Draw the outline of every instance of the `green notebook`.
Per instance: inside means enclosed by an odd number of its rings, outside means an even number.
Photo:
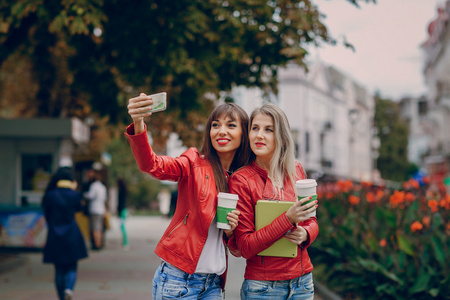
[[[258,200],[255,209],[255,225],[256,231],[268,225],[277,217],[289,209],[295,202],[286,201],[264,200]],[[268,248],[257,254],[263,256],[290,257],[297,257],[297,245],[291,242],[287,239],[283,237]]]

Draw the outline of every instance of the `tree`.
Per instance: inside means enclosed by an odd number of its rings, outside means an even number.
[[[255,86],[260,87],[267,93],[276,91],[276,76],[278,68],[291,60],[303,66],[306,54],[305,45],[327,43],[334,45],[337,41],[328,35],[326,26],[321,21],[322,16],[311,0],[214,0],[194,1],[188,0],[166,1],[162,0],[129,2],[124,0],[63,0],[20,0],[12,1],[0,0],[0,61],[2,65],[0,83],[1,110],[17,102],[17,93],[7,93],[17,84],[6,81],[6,66],[14,65],[18,59],[25,73],[21,78],[28,79],[32,84],[19,90],[28,94],[20,98],[22,104],[16,112],[7,111],[8,116],[21,115],[48,116],[52,117],[73,116],[83,118],[95,111],[102,116],[108,115],[112,123],[129,122],[126,112],[127,99],[141,92],[167,91],[169,98],[168,112],[161,114],[155,114],[152,118],[152,132],[156,139],[164,140],[171,131],[177,132],[187,146],[199,146],[204,121],[220,91],[229,91],[234,85]],[[354,5],[359,3],[355,0],[347,0]],[[359,0],[371,3],[375,0]]]
[[[401,118],[399,104],[388,99],[382,99],[378,94],[375,98],[375,127],[377,130],[380,141],[379,156],[377,159],[377,167],[380,171],[382,178],[395,181],[406,181],[411,171],[411,165],[408,161],[408,140],[409,132],[408,123]]]

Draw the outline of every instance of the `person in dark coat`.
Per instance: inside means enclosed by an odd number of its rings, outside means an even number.
[[[55,283],[59,299],[62,300],[68,300],[72,299],[77,275],[77,268],[78,260],[88,257],[87,249],[83,237],[75,220],[75,213],[82,210],[82,195],[75,190],[76,186],[71,169],[67,167],[60,167],[52,177],[47,187],[43,198],[42,205],[47,224],[48,230],[46,243],[43,252],[43,263],[53,263],[55,267]]]

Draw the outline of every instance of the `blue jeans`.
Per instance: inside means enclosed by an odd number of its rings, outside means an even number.
[[[241,292],[241,299],[244,300],[265,300],[263,299],[272,300],[314,300],[314,286],[311,272],[299,277],[289,280],[271,281],[249,280],[245,279],[242,285]]]
[[[77,262],[69,264],[55,264],[55,283],[59,299],[62,300],[64,299],[64,290],[68,289],[73,291],[76,280],[77,274]]]
[[[222,300],[221,280],[220,276],[216,274],[189,274],[163,261],[156,271],[153,280],[153,300],[170,299],[189,299],[193,300],[197,299],[214,300]]]

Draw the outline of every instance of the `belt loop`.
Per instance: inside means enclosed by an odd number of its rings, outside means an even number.
[[[184,272],[185,276],[186,284],[187,287],[189,285],[189,281],[192,275],[193,277],[193,274],[190,274],[186,272]]]
[[[304,282],[304,278],[303,276],[299,276],[296,281],[297,287],[300,287],[304,285],[303,280]]]
[[[163,259],[161,262],[160,271],[160,273],[163,273],[164,269],[166,265],[166,263]]]

